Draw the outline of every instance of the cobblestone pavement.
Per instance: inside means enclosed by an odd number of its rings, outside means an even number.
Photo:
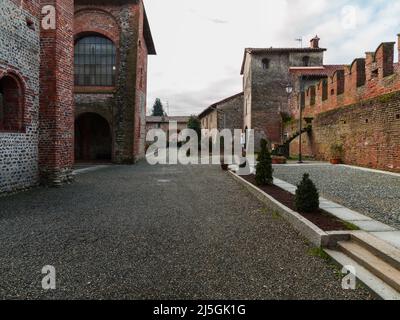
[[[315,183],[320,191],[321,195],[330,200],[338,203],[372,218],[400,229],[400,177],[381,173],[370,172],[343,166],[334,166],[327,164],[317,164],[319,165],[289,166],[278,166],[274,167],[274,176],[289,183],[296,185],[301,181],[301,178],[304,173],[309,173],[311,178]]]
[[[286,222],[270,213],[242,187],[218,167],[164,166],[151,167],[144,162],[134,166],[115,166],[78,176],[76,183],[57,189],[38,188],[27,192],[0,198],[0,298],[83,299],[334,299],[368,299],[373,298],[365,288],[354,291],[341,290],[341,281],[336,270],[324,260],[309,253],[310,247]],[[57,274],[57,289],[50,292],[41,290],[42,268],[45,264],[55,266]]]

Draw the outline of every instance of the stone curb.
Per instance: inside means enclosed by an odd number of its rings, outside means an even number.
[[[100,170],[106,168],[110,167],[112,165],[97,165],[99,166],[94,166],[86,168],[74,170],[73,172],[73,176],[75,176],[83,174]]]
[[[381,239],[400,249],[400,231],[390,226],[375,220],[369,217],[341,205],[328,200],[320,196],[320,207],[334,216],[344,221],[355,225],[364,231],[370,233],[376,237]],[[287,191],[295,195],[296,186],[274,177],[274,184]]]
[[[314,245],[318,247],[327,247],[331,246],[331,236],[312,223],[308,220],[303,217],[298,213],[292,210],[279,202],[266,193],[259,189],[236,174],[230,171],[229,172],[230,175],[247,189],[270,209],[278,213],[286,220],[299,232],[308,240]]]

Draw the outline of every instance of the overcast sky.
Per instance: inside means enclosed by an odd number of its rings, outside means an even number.
[[[245,47],[296,47],[300,45],[295,39],[303,36],[304,47],[309,45],[309,39],[317,34],[321,39],[321,46],[328,49],[325,60],[325,64],[349,64],[357,57],[363,57],[366,51],[374,51],[382,41],[396,41],[396,36],[400,31],[400,1],[394,0],[233,0],[144,0],[158,55],[149,57],[148,89],[148,113],[155,99],[159,97],[165,105],[169,102],[169,115],[189,115],[198,113],[211,104],[242,91],[242,79],[240,75],[240,69]]]

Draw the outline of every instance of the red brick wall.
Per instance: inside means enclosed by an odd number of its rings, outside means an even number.
[[[351,66],[345,68],[344,73],[336,72],[332,77],[328,78],[328,99],[322,100],[323,88],[322,81],[315,86],[316,92],[316,101],[313,106],[311,102],[313,88],[309,88],[306,95],[305,117],[313,117],[313,133],[303,135],[303,151],[305,155],[314,156],[318,159],[329,160],[330,156],[330,145],[337,143],[343,144],[344,150],[343,160],[345,163],[386,170],[400,172],[400,73],[397,66],[393,64],[394,48],[394,43],[382,43],[374,53],[367,53],[365,59],[355,59]],[[295,132],[298,127],[296,120],[286,125],[285,131],[289,133]],[[298,154],[298,138],[290,145],[290,151],[292,155]]]
[[[392,171],[400,172],[400,93],[397,92],[362,102],[356,104],[317,115],[314,121],[314,129],[310,137],[305,139],[313,153],[318,159],[325,160],[329,160],[330,156],[330,146],[334,143],[338,143],[343,144],[344,152],[343,159],[344,163]]]
[[[107,37],[112,40],[117,47],[119,47],[120,34],[120,30],[118,22],[113,14],[114,8],[106,6],[100,8],[80,7],[78,6],[75,13],[74,22],[74,34],[75,38],[90,33],[98,33],[103,35]]]
[[[42,0],[40,5],[53,5],[56,9],[56,30],[41,30],[41,55],[40,78],[40,125],[39,148],[39,164],[42,183],[57,184],[70,180],[74,161],[74,153],[73,149],[74,139],[73,135],[74,121],[73,86],[73,11],[74,5],[73,0]]]

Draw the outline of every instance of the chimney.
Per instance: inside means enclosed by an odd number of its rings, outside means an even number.
[[[397,35],[398,39],[398,52],[400,58],[400,34]]]
[[[317,49],[319,48],[319,44],[320,38],[317,36],[314,37],[314,38],[310,40],[310,48]]]

